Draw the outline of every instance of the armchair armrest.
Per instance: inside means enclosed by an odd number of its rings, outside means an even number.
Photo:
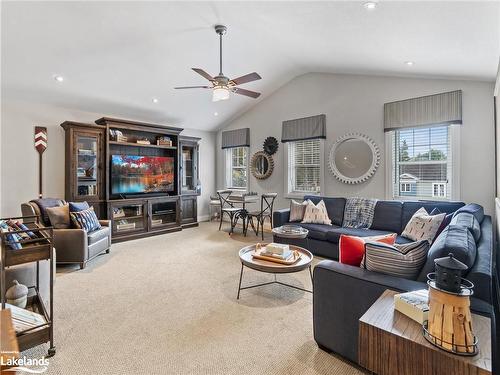
[[[54,229],[54,246],[57,251],[57,261],[60,262],[79,263],[88,259],[88,241],[87,232],[82,229]]]
[[[99,220],[100,225],[102,226],[109,227],[110,225],[110,220]]]
[[[289,209],[285,209],[275,210],[273,213],[273,227],[277,227],[281,226],[286,223],[289,222],[290,213],[290,209],[288,208]]]

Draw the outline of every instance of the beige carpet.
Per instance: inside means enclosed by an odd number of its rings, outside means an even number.
[[[246,238],[217,231],[217,223],[202,223],[200,227],[176,233],[121,243],[113,245],[111,254],[98,257],[82,271],[66,267],[58,271],[55,293],[55,344],[58,352],[50,361],[48,374],[148,374],[360,374],[364,372],[337,357],[326,353],[317,348],[312,335],[312,295],[278,285],[273,285],[242,291],[239,302],[236,297],[240,267],[238,251],[244,244],[257,241],[253,233]],[[296,274],[277,276],[283,281],[310,288],[310,281],[307,271]],[[271,275],[244,269],[243,284],[273,280]],[[40,357],[46,353],[46,346],[41,346],[25,353],[32,357]]]

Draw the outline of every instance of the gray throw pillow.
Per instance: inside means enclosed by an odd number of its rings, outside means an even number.
[[[429,242],[426,240],[419,241],[405,244],[394,244],[394,246],[378,242],[367,242],[365,245],[365,256],[362,265],[368,270],[403,278],[415,280],[419,274],[422,267],[425,263],[427,258],[427,254],[429,250]]]
[[[46,208],[47,213],[49,218],[50,224],[54,229],[66,229],[70,228],[70,223],[71,225],[69,206],[67,203],[66,205],[55,207],[50,207]]]
[[[290,216],[289,221],[292,222],[300,222],[303,220],[306,207],[309,201],[305,201],[301,203],[294,200],[292,200],[290,204]]]

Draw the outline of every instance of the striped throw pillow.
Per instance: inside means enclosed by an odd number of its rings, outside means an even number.
[[[92,206],[88,209],[76,212],[69,212],[73,223],[77,228],[82,229],[89,232],[100,229],[101,226]]]
[[[416,279],[427,259],[427,254],[430,246],[427,240],[418,241],[406,244],[394,244],[393,246],[381,243],[373,242],[367,242],[365,245],[365,256],[361,265],[368,270],[407,279]]]

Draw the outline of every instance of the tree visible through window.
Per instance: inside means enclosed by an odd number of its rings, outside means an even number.
[[[288,143],[289,151],[289,155],[288,172],[290,180],[289,192],[303,192],[318,193],[320,192],[321,160],[321,139],[314,139],[312,140],[303,140]]]
[[[227,187],[230,188],[246,189],[247,187],[248,169],[247,165],[248,155],[248,147],[236,147],[234,148],[230,148],[226,150],[227,164],[228,167],[227,172]]]
[[[393,169],[394,197],[411,196],[424,199],[428,198],[451,199],[451,189],[452,157],[450,145],[450,131],[449,126],[438,126],[434,127],[397,130],[393,132]]]

